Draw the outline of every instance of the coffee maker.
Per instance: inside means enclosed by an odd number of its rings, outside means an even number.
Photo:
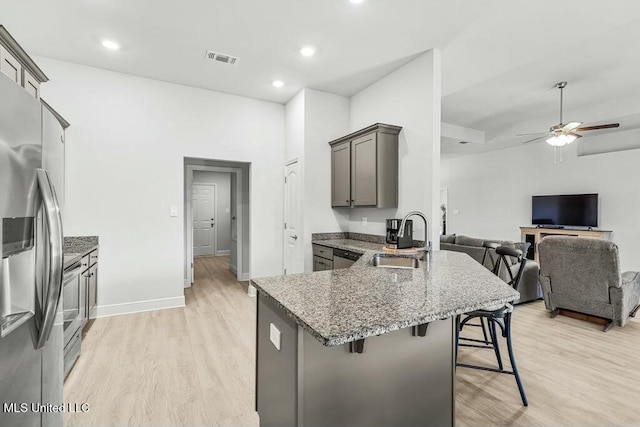
[[[386,219],[386,242],[388,246],[398,249],[409,248],[413,247],[413,233],[412,220],[407,220],[405,224],[404,234],[403,237],[398,237],[399,232],[402,219]]]

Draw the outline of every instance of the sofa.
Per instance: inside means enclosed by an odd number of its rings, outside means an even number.
[[[440,246],[441,250],[460,252],[466,253],[479,263],[483,264],[488,270],[493,270],[498,258],[495,249],[485,247],[485,244],[492,243],[521,250],[525,256],[530,243],[519,242],[515,242],[507,240],[483,239],[460,235],[442,235],[440,238]],[[542,299],[543,295],[539,281],[539,266],[534,260],[527,260],[518,289],[521,297],[514,302],[516,304]],[[520,265],[515,258],[511,258],[511,265],[509,267],[514,274],[519,270]],[[500,270],[499,275],[505,282],[508,275],[506,271]]]

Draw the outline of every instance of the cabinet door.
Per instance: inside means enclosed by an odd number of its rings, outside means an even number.
[[[21,85],[22,77],[22,67],[20,63],[0,44],[0,71],[6,75],[15,82],[19,85]]]
[[[64,215],[65,185],[64,177],[65,163],[64,129],[60,123],[50,110],[43,105],[42,108],[42,148],[43,168],[48,171],[52,181],[61,210]]]
[[[38,81],[25,69],[24,74],[22,85],[25,89],[29,93],[36,99],[40,99],[40,85]]]
[[[350,183],[351,179],[350,168],[350,142],[347,141],[340,144],[333,146],[331,150],[332,156],[331,164],[332,170],[331,179],[332,207],[349,207],[351,204],[351,192]]]
[[[358,138],[351,142],[351,178],[352,206],[376,206],[377,202],[376,167],[376,133],[372,133]]]
[[[81,305],[80,310],[83,320],[83,325],[87,323],[89,310],[88,309],[88,299],[89,277],[90,271],[86,269],[86,271],[82,273],[81,277],[80,290],[80,303]]]
[[[98,269],[98,264],[94,264],[89,270],[88,287],[88,306],[89,318],[95,318],[95,310],[97,303],[97,291]]]

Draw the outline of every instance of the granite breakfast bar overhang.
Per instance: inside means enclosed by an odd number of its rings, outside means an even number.
[[[361,250],[362,256],[351,268],[303,274],[252,279],[252,284],[258,289],[256,359],[256,406],[262,427],[279,426],[435,426],[454,425],[454,316],[487,306],[513,301],[519,294],[466,254],[443,251],[435,252],[416,269],[392,269],[371,267],[369,261],[377,251]]]

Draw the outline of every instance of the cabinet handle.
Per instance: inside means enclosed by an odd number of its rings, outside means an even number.
[[[352,199],[351,201],[352,203],[356,201]]]
[[[347,203],[349,203],[349,200],[346,200]]]

